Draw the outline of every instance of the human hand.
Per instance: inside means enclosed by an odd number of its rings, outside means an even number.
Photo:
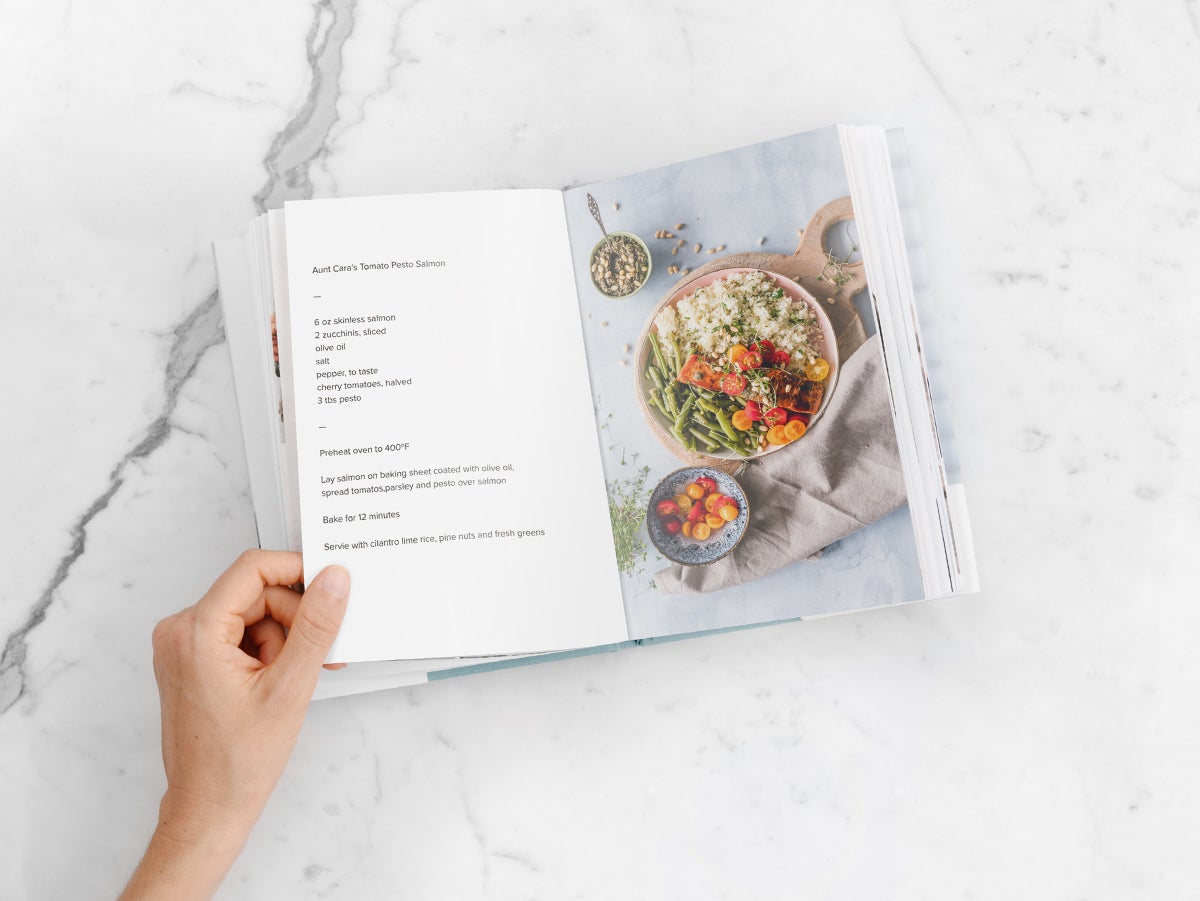
[[[289,587],[302,579],[302,558],[298,553],[254,550],[243,553],[194,606],[161,620],[153,632],[154,668],[161,698],[163,758],[168,783],[154,837],[123,898],[137,898],[166,893],[175,898],[210,898],[241,849],[286,765],[295,744],[322,665],[344,617],[350,577],[343,567],[329,566],[314,578],[302,596]]]

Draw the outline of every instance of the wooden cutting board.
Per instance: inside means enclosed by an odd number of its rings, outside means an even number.
[[[866,287],[866,275],[861,261],[834,266],[826,254],[825,236],[830,229],[842,222],[854,219],[850,197],[841,197],[819,208],[806,225],[796,251],[792,255],[755,252],[736,253],[718,257],[689,273],[674,284],[655,306],[637,339],[638,350],[634,372],[635,385],[639,406],[657,440],[688,466],[710,466],[735,475],[746,464],[746,460],[717,458],[688,450],[664,427],[647,403],[642,386],[642,375],[646,369],[650,350],[648,339],[656,316],[688,283],[717,270],[735,268],[756,268],[779,274],[797,283],[814,297],[830,320],[836,337],[839,360],[846,360],[866,339],[865,330],[851,298]]]

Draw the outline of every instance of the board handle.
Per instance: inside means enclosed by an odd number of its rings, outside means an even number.
[[[838,262],[826,256],[825,236],[830,229],[840,223],[855,218],[850,196],[836,199],[824,205],[813,214],[804,230],[796,251],[791,256],[781,260],[777,271],[800,284],[816,297],[823,300],[848,299],[867,287],[866,273],[861,259],[854,262]]]

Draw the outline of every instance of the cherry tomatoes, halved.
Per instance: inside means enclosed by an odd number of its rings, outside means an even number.
[[[767,411],[764,416],[764,421],[768,427],[772,427],[786,423],[788,411],[781,407],[774,407]]]
[[[773,362],[776,351],[774,344],[769,340],[765,339],[757,342],[757,346],[750,348],[756,350],[760,353],[764,360]]]
[[[776,368],[786,368],[786,367],[790,361],[790,355],[787,351],[777,350],[773,354],[771,362]]]
[[[694,524],[692,531],[692,537],[697,540],[703,541],[710,537],[712,529],[706,522],[698,522]]]
[[[752,428],[753,422],[748,414],[745,410],[738,410],[731,415],[731,422],[734,428],[744,432]]]
[[[689,521],[686,521],[682,523],[681,531],[683,536],[687,537],[691,537],[693,523]]]
[[[762,355],[758,352],[749,350],[740,356],[736,364],[742,371],[761,367],[763,362]]]
[[[693,505],[693,500],[685,494],[679,494],[674,497],[675,502],[678,506],[680,514],[686,515],[689,512]]]
[[[774,425],[767,430],[766,437],[767,442],[772,445],[782,445],[787,444],[790,440],[786,437],[785,426],[781,425]]]
[[[791,441],[797,440],[804,435],[807,429],[806,425],[802,422],[798,420],[791,420],[784,427],[785,436]]]
[[[687,520],[692,523],[695,523],[702,520],[706,512],[704,509],[702,504],[696,503],[687,514]]]
[[[675,517],[664,520],[663,527],[666,532],[671,535],[675,535],[680,533],[682,529],[682,523]]]
[[[744,392],[748,384],[745,377],[737,373],[727,373],[721,377],[720,384],[721,391],[732,396],[738,396]]]
[[[710,494],[717,490],[717,484],[713,478],[705,476],[696,479],[695,484],[699,485],[703,490],[705,495]]]
[[[704,497],[707,492],[697,481],[689,484],[685,487],[684,492],[688,497],[694,500],[698,500]]]
[[[661,516],[676,516],[680,511],[678,504],[673,500],[669,499],[665,499],[656,504],[656,512]]]
[[[738,508],[735,503],[730,501],[719,508],[717,512],[720,517],[727,522],[731,522],[737,519],[739,512]]]
[[[809,379],[815,381],[823,381],[828,375],[830,371],[830,364],[824,358],[818,358],[804,368],[805,376]]]
[[[762,411],[760,405],[754,401],[748,401],[745,407],[744,411],[752,422],[760,421],[763,417]]]
[[[748,349],[746,346],[739,343],[734,345],[729,352],[729,359],[732,364],[736,364],[742,355],[746,353]]]
[[[714,513],[708,513],[705,518],[705,523],[714,531],[724,526],[726,521],[719,515]]]

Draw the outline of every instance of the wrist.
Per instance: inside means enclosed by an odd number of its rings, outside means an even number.
[[[207,899],[212,897],[242,849],[257,818],[257,811],[232,810],[169,787],[160,805],[159,819],[149,846],[122,899],[170,897],[174,899]]]

